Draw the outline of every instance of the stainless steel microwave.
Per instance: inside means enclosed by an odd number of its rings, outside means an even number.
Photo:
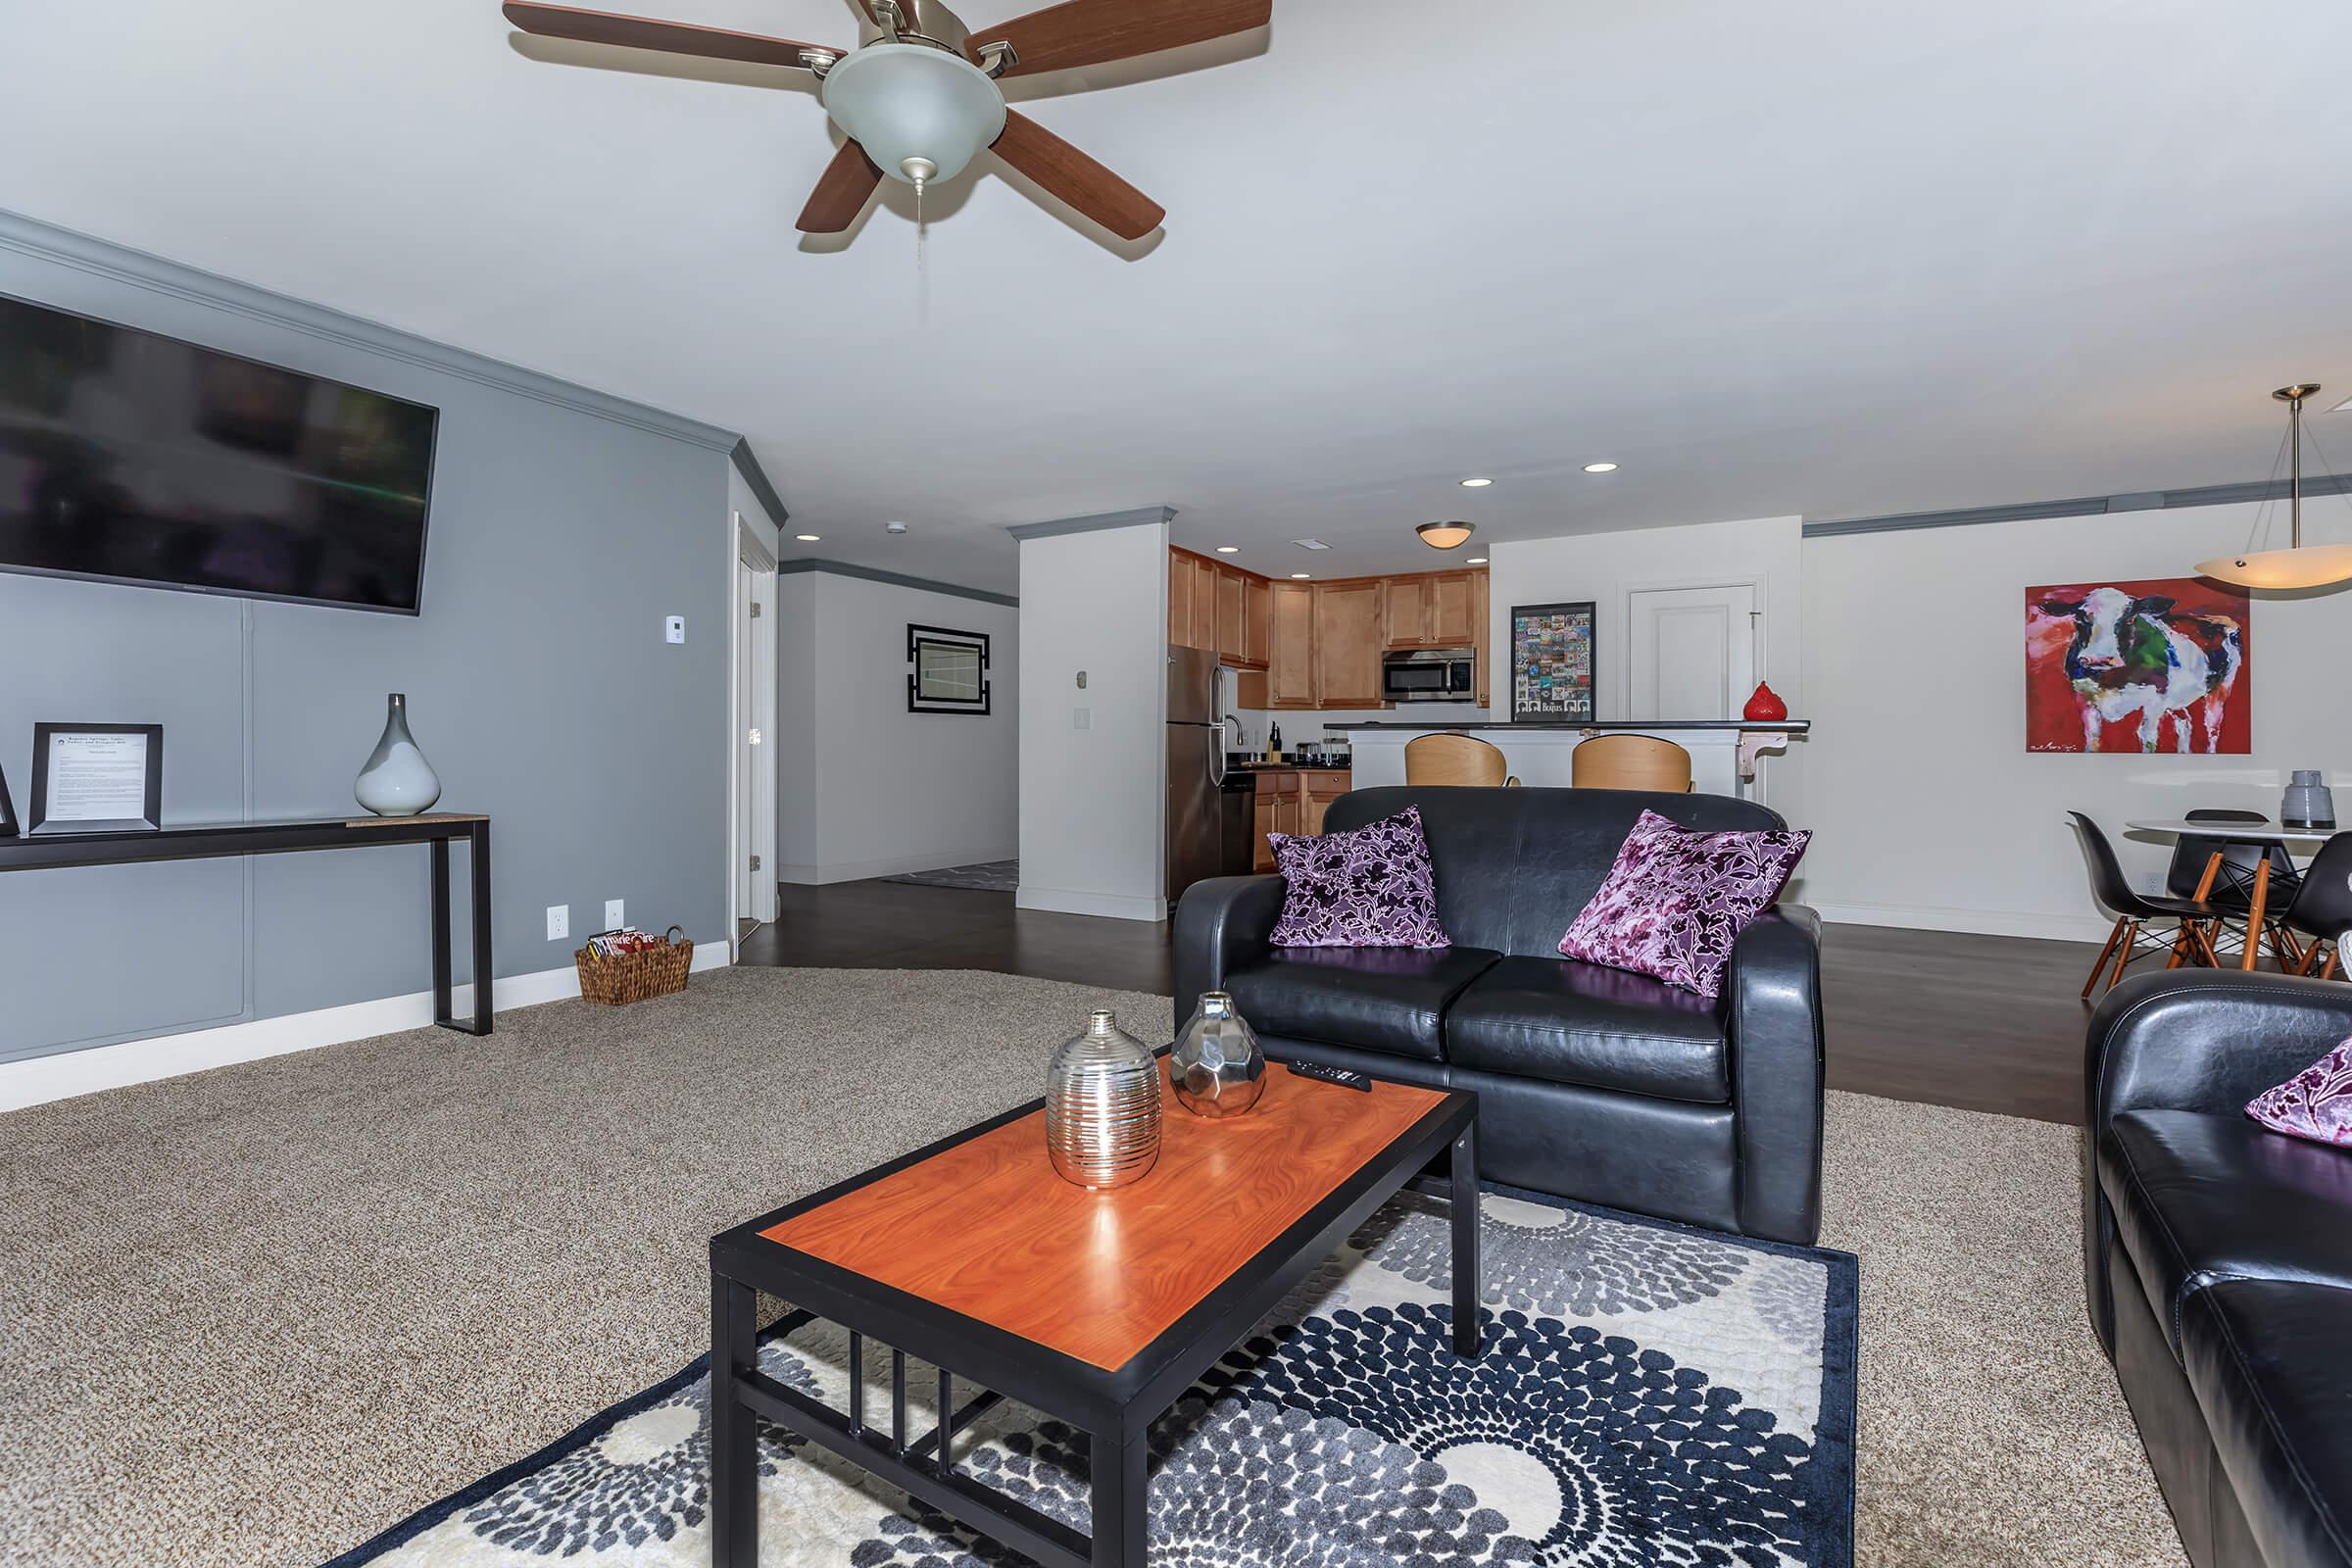
[[[1383,657],[1383,700],[1394,703],[1430,701],[1470,702],[1475,700],[1475,652],[1471,647],[1389,652]]]

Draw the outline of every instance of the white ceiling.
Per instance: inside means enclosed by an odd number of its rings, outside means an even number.
[[[2303,377],[2352,393],[2352,98],[2343,81],[2352,7],[2327,0],[1993,0],[1931,7],[1870,1],[1278,0],[1270,30],[1135,67],[1025,84],[1033,115],[1167,205],[1166,231],[1130,252],[1009,185],[991,160],[933,197],[925,277],[906,191],[831,252],[801,240],[792,220],[834,145],[808,77],[743,67],[672,72],[637,55],[521,39],[488,0],[124,0],[13,7],[0,63],[1,205],[744,431],[823,556],[1007,590],[1016,578],[1006,524],[1167,503],[1181,544],[1241,543],[1245,565],[1337,573],[1437,564],[1409,528],[1436,515],[1476,519],[1482,540],[1789,513],[1833,516],[2226,482],[2267,473],[2281,423],[2268,389]],[[605,0],[682,19],[847,45],[858,35],[850,0]],[[965,0],[972,26],[1029,9],[1021,0]],[[2313,422],[2352,468],[2352,415]],[[1312,532],[1339,547],[1311,560],[1282,541]]]

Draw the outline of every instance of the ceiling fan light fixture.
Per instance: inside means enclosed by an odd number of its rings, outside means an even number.
[[[1457,548],[1468,541],[1475,531],[1474,524],[1466,521],[1434,521],[1418,525],[1415,530],[1423,543],[1440,550],[1449,550]]]
[[[917,186],[956,177],[980,151],[1004,132],[1007,114],[1001,89],[985,73],[959,56],[926,44],[876,42],[855,51],[829,69],[820,90],[827,113],[887,175]]]

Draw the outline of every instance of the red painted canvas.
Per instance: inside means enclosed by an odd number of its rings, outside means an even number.
[[[2027,745],[2032,752],[2156,753],[2244,755],[2251,751],[2249,599],[2244,593],[2198,578],[2079,583],[2026,589]]]

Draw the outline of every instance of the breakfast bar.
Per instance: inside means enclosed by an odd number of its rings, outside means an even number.
[[[1585,740],[1605,734],[1643,734],[1675,742],[1691,755],[1692,791],[1765,802],[1764,755],[1781,751],[1809,732],[1809,720],[1753,720],[1608,721],[1566,723],[1488,721],[1426,725],[1397,721],[1365,721],[1326,726],[1348,736],[1353,748],[1352,787],[1360,788],[1405,783],[1404,745],[1418,736],[1436,733],[1471,733],[1503,751],[1511,774],[1527,787],[1568,787],[1572,784],[1571,756]]]

